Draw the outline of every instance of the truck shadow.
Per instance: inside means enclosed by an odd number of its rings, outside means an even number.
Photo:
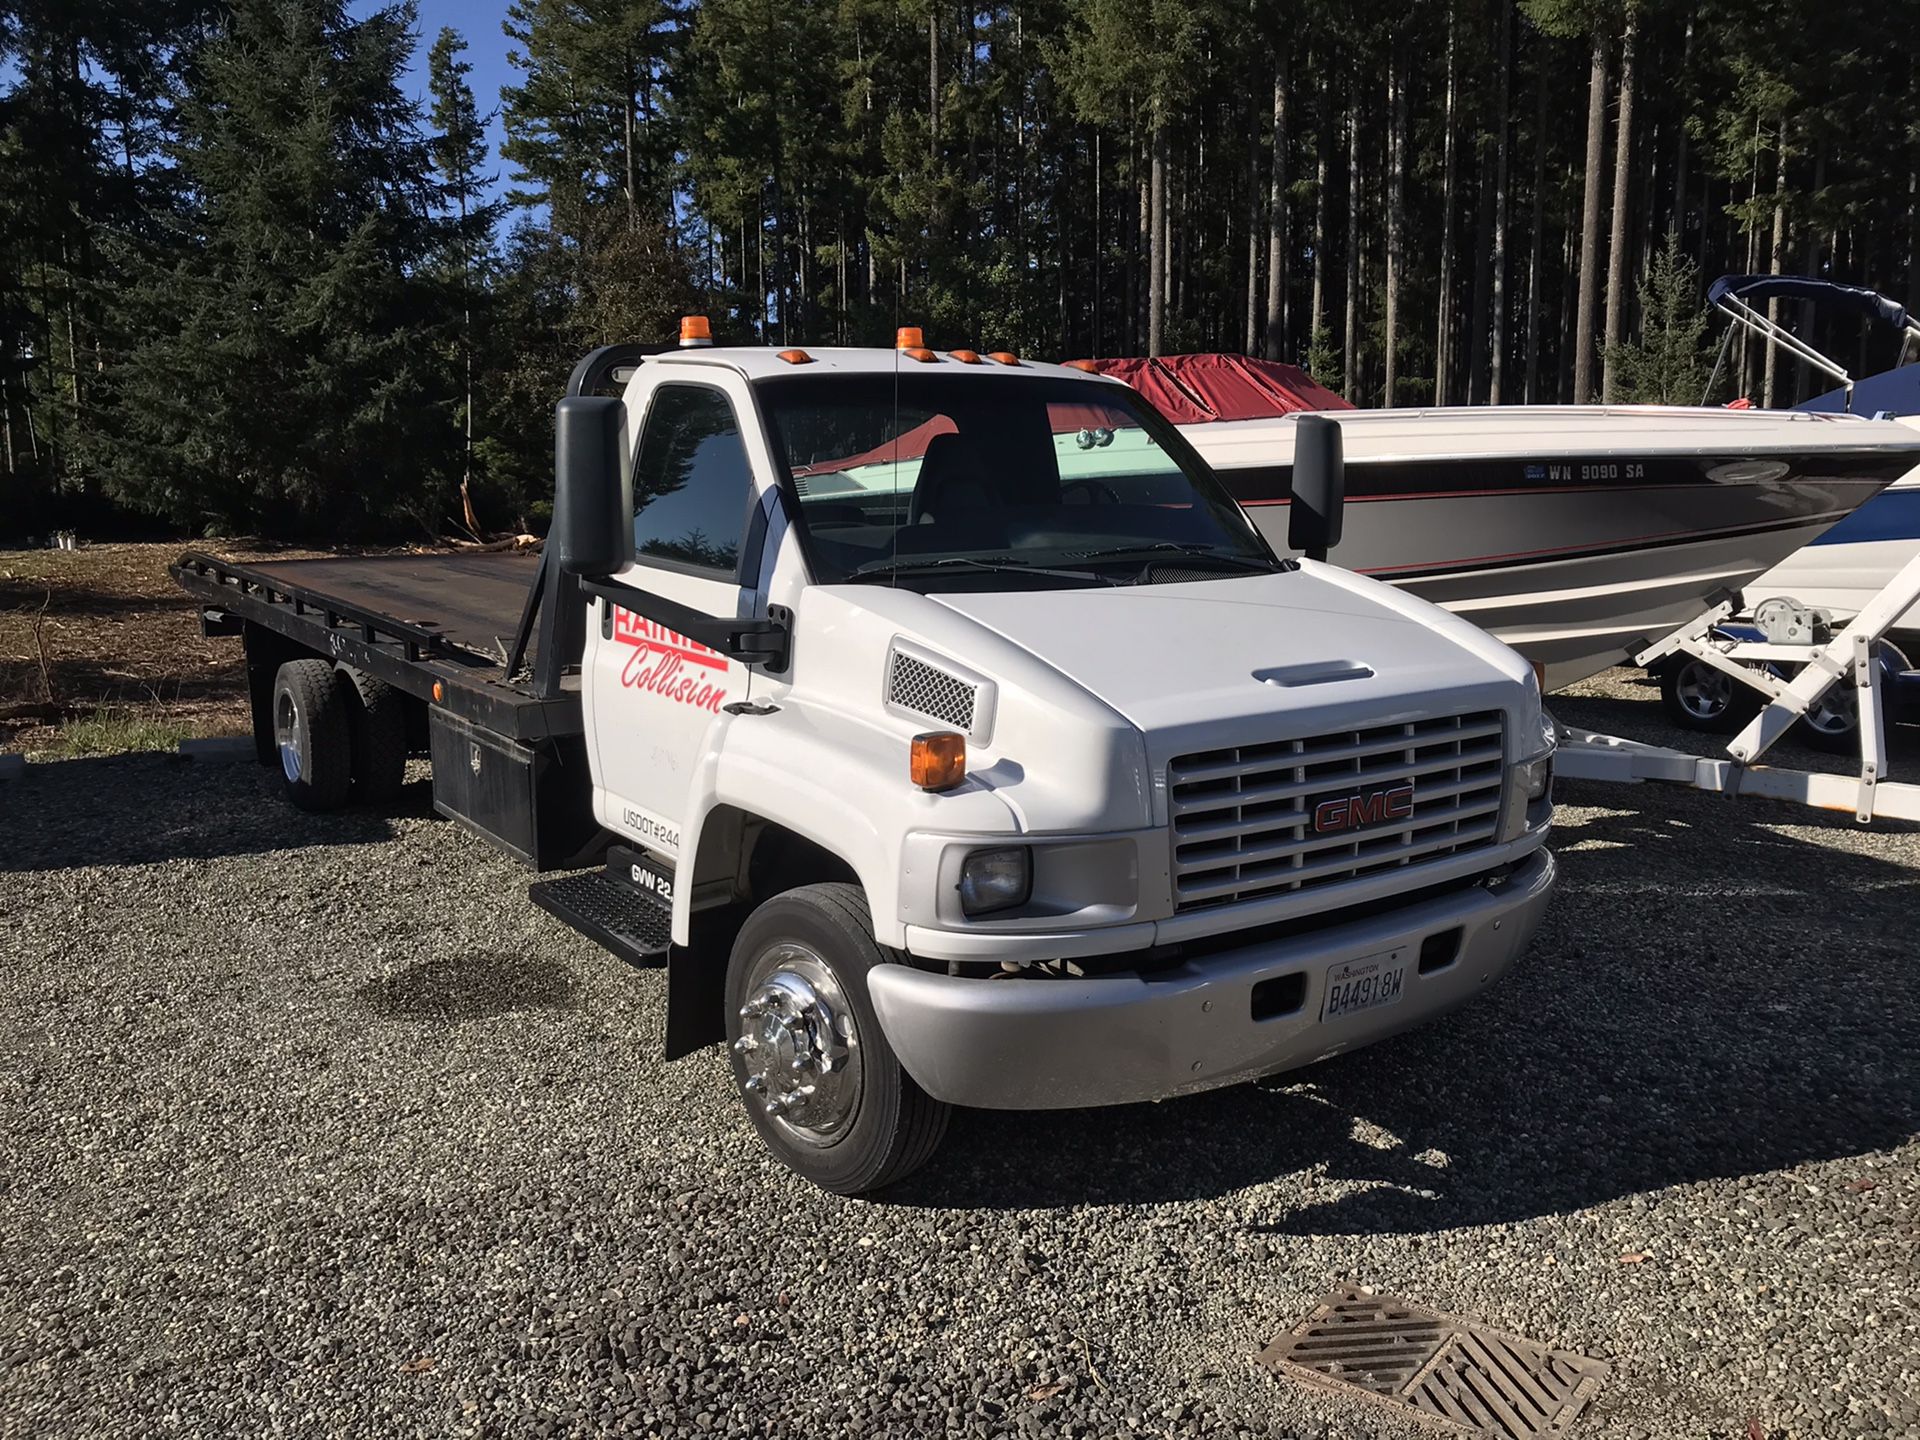
[[[413,779],[392,804],[317,816],[296,810],[285,800],[278,772],[245,759],[206,763],[162,752],[29,763],[24,778],[0,782],[0,873],[54,871],[79,866],[138,865],[324,846],[370,844],[393,838],[396,820],[433,815],[430,780]]]
[[[1163,1105],[1025,1115],[962,1113],[935,1164],[887,1197],[901,1204],[1024,1207],[1194,1199],[1262,1188],[1260,1230],[1287,1233],[1416,1233],[1563,1213],[1639,1192],[1868,1153],[1904,1142],[1920,1127],[1920,995],[1907,981],[1920,872],[1849,848],[1850,821],[1801,809],[1639,786],[1565,785],[1561,889],[1526,959],[1485,998],[1430,1026],[1300,1072]]]

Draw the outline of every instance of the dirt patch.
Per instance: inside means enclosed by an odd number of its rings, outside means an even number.
[[[238,642],[203,638],[195,603],[169,578],[165,567],[187,547],[177,543],[88,546],[79,550],[0,551],[0,752],[69,753],[73,748],[62,732],[74,724],[114,735],[209,736],[247,733],[248,721],[243,660]],[[202,545],[232,558],[296,558],[325,552]]]

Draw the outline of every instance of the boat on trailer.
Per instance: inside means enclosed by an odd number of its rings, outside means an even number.
[[[1261,393],[1286,386],[1300,371],[1240,357],[1203,356],[1080,362],[1135,384],[1174,422],[1276,547],[1284,550],[1297,414],[1328,411],[1343,427],[1347,493],[1344,538],[1332,558],[1351,569],[1393,582],[1484,627],[1537,664],[1547,689],[1560,689],[1606,669],[1735,593],[1843,520],[1920,462],[1920,429],[1851,415],[1665,406],[1511,406],[1359,411],[1315,388],[1287,410]],[[1096,441],[1104,449],[1133,439],[1122,434]]]

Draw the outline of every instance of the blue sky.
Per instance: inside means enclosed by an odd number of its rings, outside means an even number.
[[[443,26],[459,30],[469,46],[464,58],[473,68],[468,78],[482,114],[493,112],[488,135],[495,155],[489,171],[497,176],[494,192],[502,195],[508,187],[508,167],[498,156],[504,136],[499,117],[501,86],[518,81],[520,75],[506,60],[508,42],[501,28],[508,0],[419,0],[420,38],[406,82],[407,91],[420,102],[423,119],[432,105],[427,82],[427,54]],[[381,0],[354,0],[351,11],[359,16],[381,8]]]

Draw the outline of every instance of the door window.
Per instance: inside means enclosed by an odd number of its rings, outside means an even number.
[[[700,385],[670,384],[655,390],[641,436],[634,477],[634,536],[637,557],[732,575],[736,572],[750,485],[750,465],[730,402],[721,392]]]

